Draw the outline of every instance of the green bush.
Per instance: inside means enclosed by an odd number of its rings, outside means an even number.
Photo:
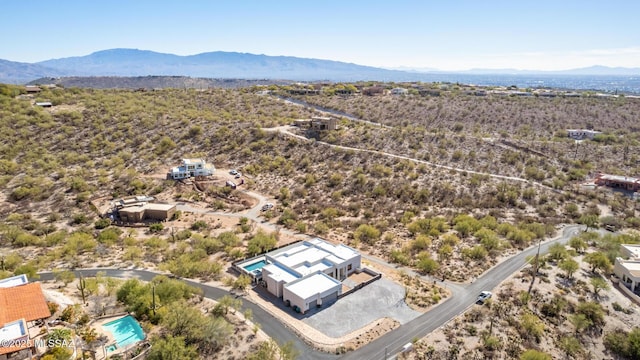
[[[161,223],[154,223],[149,225],[149,231],[153,233],[157,233],[162,231],[164,229],[164,225]]]
[[[111,223],[110,219],[106,218],[100,218],[102,219],[98,219],[94,224],[94,227],[97,229],[104,229],[111,225]]]
[[[198,220],[191,225],[190,229],[194,231],[200,231],[208,228],[208,224],[204,221],[202,220]]]

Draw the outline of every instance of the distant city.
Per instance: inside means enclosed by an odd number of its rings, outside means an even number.
[[[429,82],[448,82],[490,86],[509,86],[514,85],[520,88],[553,88],[569,90],[573,89],[580,90],[590,90],[615,94],[640,94],[640,76],[584,75],[553,75],[537,74],[533,75],[515,74],[466,74],[444,73],[434,73],[430,74],[421,74],[419,80]]]

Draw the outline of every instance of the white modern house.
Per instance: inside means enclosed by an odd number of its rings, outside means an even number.
[[[211,164],[207,164],[204,159],[182,159],[182,165],[172,168],[168,174],[167,173],[167,178],[176,180],[189,178],[193,177],[204,176],[211,176],[215,171],[215,167]]]
[[[621,291],[622,290],[635,299],[636,299],[636,302],[640,302],[640,245],[621,244],[621,257],[616,258],[614,268],[614,274],[618,277]]]
[[[408,90],[405,88],[394,88],[391,90],[391,94],[394,95],[398,95],[403,96],[408,95]]]
[[[582,129],[568,129],[567,131],[568,137],[573,139],[576,140],[591,139],[592,140],[597,135],[603,133],[601,132],[592,130]]]
[[[243,269],[262,281],[266,286],[268,291],[275,296],[282,298],[284,302],[298,312],[304,313],[314,306],[319,306],[335,301],[342,292],[343,287],[341,281],[361,268],[361,255],[354,249],[342,244],[333,244],[319,238],[303,241],[272,251],[259,258],[254,259],[244,264]]]

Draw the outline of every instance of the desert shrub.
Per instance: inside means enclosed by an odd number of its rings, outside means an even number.
[[[362,241],[370,245],[375,244],[379,240],[381,235],[380,230],[373,226],[365,224],[361,224],[354,233],[354,238],[358,241]]]
[[[544,323],[534,314],[530,313],[524,313],[520,319],[520,325],[521,335],[525,338],[534,338],[538,342],[540,341],[545,329]]]
[[[431,253],[424,251],[419,253],[417,257],[418,260],[416,266],[420,271],[426,274],[433,274],[439,270],[440,264],[435,260],[431,258]]]
[[[164,229],[164,225],[161,223],[154,223],[149,225],[149,231],[152,233],[156,233],[160,232]]]
[[[526,351],[520,356],[520,360],[552,360],[552,357],[546,353],[531,349]]]
[[[423,234],[420,234],[412,241],[411,246],[412,249],[418,251],[426,250],[430,247],[432,243],[432,239],[428,236]]]
[[[115,244],[120,238],[120,236],[122,232],[123,231],[118,228],[109,228],[100,232],[100,233],[97,238],[98,242],[99,242],[108,246],[111,246]]]
[[[410,255],[405,252],[401,250],[395,249],[396,250],[392,250],[389,256],[391,262],[400,264],[405,266],[410,264],[411,262]]]
[[[82,213],[77,213],[72,216],[72,224],[76,225],[85,224],[89,223],[90,221],[86,214]]]
[[[95,221],[94,226],[97,229],[104,229],[111,225],[111,223],[110,219],[106,218],[102,218]]]
[[[485,258],[488,254],[488,252],[486,248],[482,245],[476,245],[475,247],[463,249],[462,252],[463,256],[469,258],[476,260],[481,260]]]
[[[274,234],[268,234],[261,230],[259,230],[256,234],[252,236],[248,243],[247,250],[247,256],[252,256],[266,252],[274,248],[277,244],[277,240]]]
[[[203,220],[199,220],[195,222],[190,226],[190,229],[194,231],[198,231],[203,230],[208,228],[208,224],[204,221]]]
[[[91,234],[86,233],[82,232],[75,232],[69,235],[65,244],[63,247],[63,254],[72,256],[85,253],[93,250],[97,245],[96,241]]]

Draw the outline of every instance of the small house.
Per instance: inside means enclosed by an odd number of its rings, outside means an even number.
[[[365,95],[369,96],[382,95],[385,93],[385,89],[383,87],[379,86],[374,86],[366,88],[361,92]]]
[[[408,94],[408,90],[407,89],[398,87],[399,88],[394,88],[391,90],[391,94],[394,95],[401,96],[405,96]]]
[[[640,191],[640,178],[630,177],[618,175],[612,175],[608,174],[598,173],[594,181],[596,185],[604,186],[626,190],[634,192]]]
[[[318,131],[327,130],[335,130],[338,128],[337,123],[337,119],[329,117],[312,117],[311,122],[311,129],[314,130],[320,130]]]
[[[596,135],[601,134],[603,133],[601,132],[592,130],[584,129],[568,129],[567,131],[568,137],[573,139],[576,140],[591,139],[592,141]]]
[[[145,203],[124,207],[118,210],[119,217],[123,222],[136,223],[146,220],[150,220],[165,221],[171,219],[174,215],[176,211],[176,205],[155,203]]]
[[[37,93],[41,92],[41,88],[37,86],[33,85],[26,85],[25,87],[25,91],[28,93]]]

